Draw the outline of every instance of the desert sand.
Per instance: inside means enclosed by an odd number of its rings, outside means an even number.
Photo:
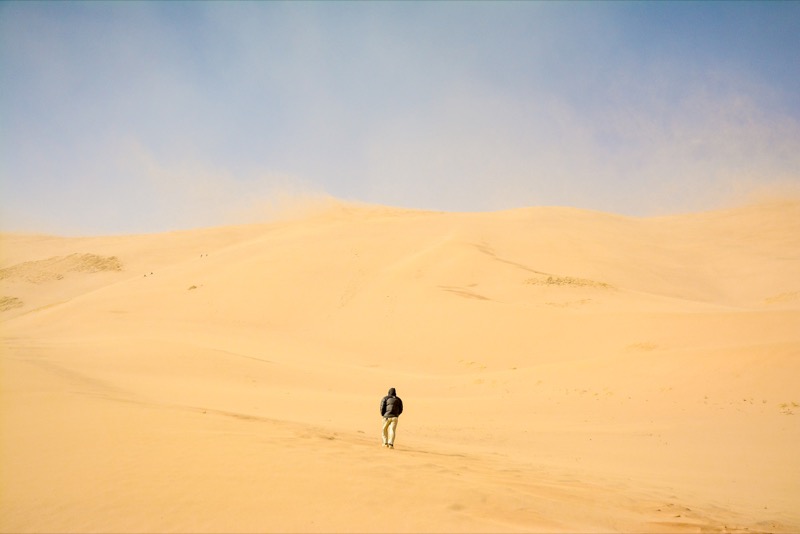
[[[0,409],[0,531],[15,532],[800,532],[800,201],[786,200],[693,214],[637,218],[566,208],[530,208],[488,213],[438,213],[334,202],[300,217],[265,223],[158,234],[75,238],[5,233],[0,240],[0,327],[3,336]],[[394,386],[405,405],[394,450],[381,447],[379,401]]]

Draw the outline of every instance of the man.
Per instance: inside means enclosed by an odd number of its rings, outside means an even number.
[[[380,411],[383,418],[383,426],[382,431],[383,443],[383,447],[393,448],[393,445],[398,418],[403,412],[403,404],[401,399],[397,397],[395,388],[390,388],[387,395],[381,401]]]

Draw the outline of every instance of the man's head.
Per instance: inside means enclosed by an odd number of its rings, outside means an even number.
[[[395,388],[390,388],[388,392],[388,395],[391,396],[396,396],[396,392]]]

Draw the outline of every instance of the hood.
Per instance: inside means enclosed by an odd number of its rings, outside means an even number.
[[[388,395],[391,396],[396,396],[396,392],[395,388],[390,388],[388,391]]]

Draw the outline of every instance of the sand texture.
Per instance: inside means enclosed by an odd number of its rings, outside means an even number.
[[[0,243],[0,326],[3,338],[0,378],[0,532],[800,532],[800,202],[784,201],[711,212],[652,218],[633,218],[567,208],[534,208],[488,213],[440,213],[343,204],[280,222],[147,235],[78,238],[4,234]],[[381,448],[379,401],[394,386],[405,405],[394,450]]]

